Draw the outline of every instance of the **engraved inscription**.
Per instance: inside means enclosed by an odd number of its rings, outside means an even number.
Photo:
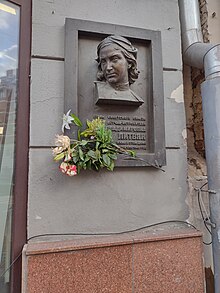
[[[147,149],[146,144],[146,120],[144,117],[140,117],[134,116],[135,117],[116,115],[109,115],[103,119],[107,120],[106,121],[106,125],[112,130],[113,134],[114,137],[117,142],[117,144],[124,148],[136,150],[145,150]]]

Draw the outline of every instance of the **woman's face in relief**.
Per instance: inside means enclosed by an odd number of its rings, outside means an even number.
[[[126,59],[120,49],[120,47],[115,44],[111,44],[106,46],[101,49],[99,55],[101,67],[103,73],[105,78],[109,83],[111,85],[115,86],[128,83],[128,63]]]

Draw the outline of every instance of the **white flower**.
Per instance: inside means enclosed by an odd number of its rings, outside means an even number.
[[[58,147],[63,149],[64,150],[68,149],[70,146],[70,138],[68,136],[60,135],[56,135],[55,145]]]
[[[53,148],[52,150],[53,156],[55,156],[63,152],[63,147],[60,146],[60,147]]]
[[[71,110],[70,110],[65,114],[67,115],[63,114],[63,118],[62,131],[64,134],[64,128],[69,129],[70,129],[70,126],[68,125],[72,124],[72,121],[74,121],[74,118],[70,116],[70,114]]]

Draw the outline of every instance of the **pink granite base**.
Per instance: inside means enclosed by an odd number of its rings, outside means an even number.
[[[116,293],[175,293],[204,293],[204,276],[202,256],[202,245],[201,234],[190,229],[178,229],[177,231],[159,232],[152,231],[147,233],[129,234],[121,236],[107,237],[95,237],[70,241],[46,242],[28,244],[25,248],[23,256],[23,268],[26,274],[22,293],[97,293],[101,292]]]

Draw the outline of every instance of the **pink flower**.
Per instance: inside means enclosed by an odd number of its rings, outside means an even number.
[[[70,176],[74,176],[77,175],[77,167],[74,165],[69,165],[69,167],[66,174]]]
[[[73,176],[77,175],[77,167],[74,165],[67,164],[66,162],[62,162],[60,166],[59,165],[59,170],[60,168],[61,172],[69,176]]]

